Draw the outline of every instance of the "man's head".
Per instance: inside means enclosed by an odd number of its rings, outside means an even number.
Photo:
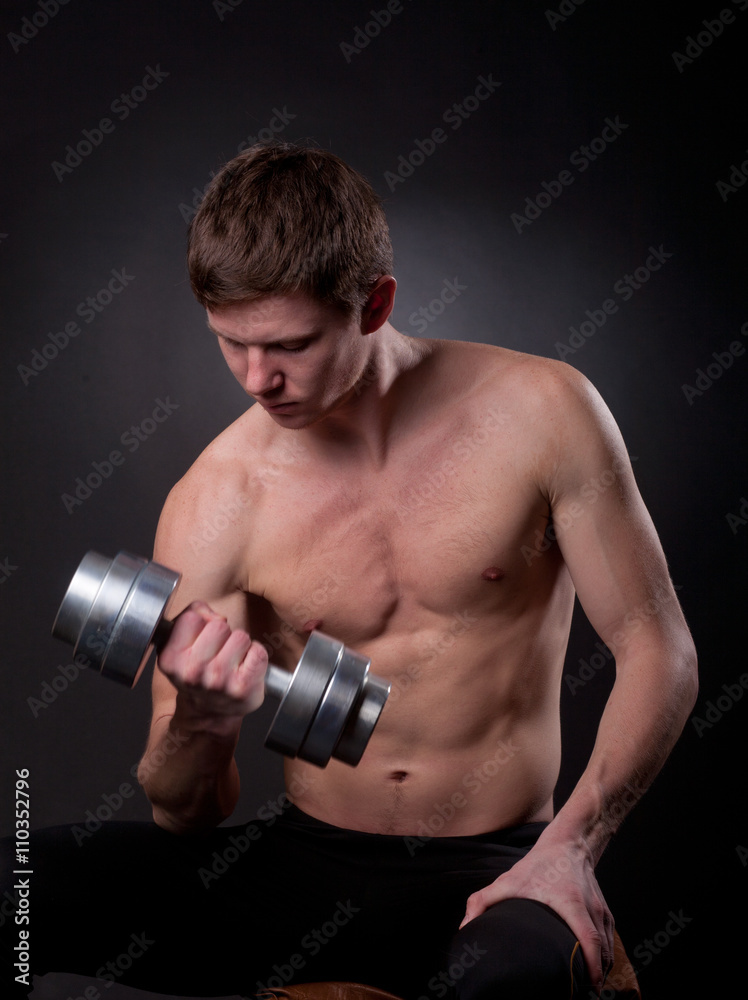
[[[377,195],[362,176],[328,151],[285,143],[258,143],[225,165],[213,180],[189,228],[188,263],[192,290],[203,307],[213,311],[263,297],[303,294],[350,317],[360,314],[371,289],[382,275],[392,274],[393,258],[386,220]]]
[[[243,389],[285,428],[301,428],[317,422],[348,402],[355,401],[363,388],[375,382],[376,363],[372,365],[369,334],[381,329],[392,309],[396,283],[392,276],[384,276],[375,284],[359,317],[347,316],[337,308],[320,302],[303,293],[264,297],[215,310],[207,309],[209,328],[216,334],[227,365]]]

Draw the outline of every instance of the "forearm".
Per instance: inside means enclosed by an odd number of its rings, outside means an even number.
[[[153,808],[154,822],[171,832],[184,833],[217,825],[232,813],[239,796],[239,776],[234,756],[241,722],[224,720],[220,727],[208,725],[202,720],[178,709],[173,716],[160,719],[153,725],[149,742],[138,769],[138,778]]]
[[[548,828],[548,837],[563,843],[577,843],[596,865],[607,844],[626,816],[652,783],[678,739],[695,701],[697,689],[695,652],[689,638],[674,644],[640,642],[617,654],[617,678],[601,719],[595,744],[588,764],[575,788]]]

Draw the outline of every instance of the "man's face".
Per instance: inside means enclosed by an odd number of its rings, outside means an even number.
[[[301,294],[289,296],[268,296],[258,300],[208,311],[208,326],[217,336],[226,362],[240,384],[282,427],[303,428],[321,419],[351,396],[366,367],[368,352],[367,338],[354,318],[346,318],[337,310]]]

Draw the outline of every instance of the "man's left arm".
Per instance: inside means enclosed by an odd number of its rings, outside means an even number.
[[[590,760],[572,793],[526,857],[495,882],[469,898],[464,923],[501,899],[520,896],[536,899],[550,906],[567,922],[579,940],[595,986],[599,992],[613,955],[613,921],[593,872],[606,845],[630,809],[651,784],[677,740],[695,702],[698,687],[695,649],[672,584],[657,534],[637,488],[626,449],[613,417],[592,386],[575,370],[559,365],[548,378],[546,407],[553,430],[543,446],[541,468],[548,472],[545,482],[557,540],[585,614],[615,657],[616,679],[602,716]]]

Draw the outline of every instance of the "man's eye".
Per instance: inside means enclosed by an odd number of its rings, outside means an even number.
[[[309,341],[305,341],[297,344],[283,344],[279,345],[281,349],[287,352],[294,353],[298,353],[305,350],[309,346]]]

